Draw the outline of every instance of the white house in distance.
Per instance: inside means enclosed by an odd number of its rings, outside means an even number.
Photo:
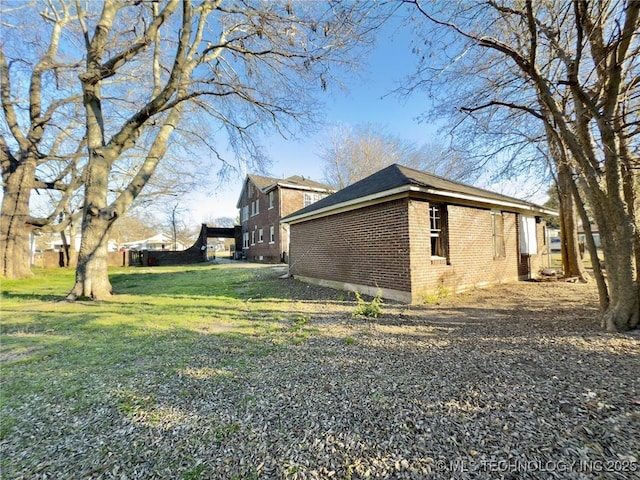
[[[163,233],[160,233],[146,239],[139,240],[128,242],[121,244],[121,247],[133,250],[172,250],[181,251],[186,249],[186,246],[178,240],[175,241],[175,249],[174,246],[174,242],[173,238]]]

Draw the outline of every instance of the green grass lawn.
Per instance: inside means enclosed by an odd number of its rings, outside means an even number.
[[[72,269],[37,270],[32,278],[19,280],[3,280],[1,305],[0,370],[2,385],[0,396],[0,441],[32,420],[27,409],[38,408],[54,416],[90,416],[91,411],[116,405],[120,414],[133,416],[142,413],[160,418],[165,414],[153,410],[154,394],[167,378],[185,374],[197,358],[226,352],[211,372],[190,372],[194,375],[214,375],[225,381],[226,367],[259,358],[284,345],[302,341],[315,331],[307,323],[303,305],[288,297],[280,279],[281,271],[269,266],[251,268],[232,266],[185,266],[144,268],[114,268],[109,271],[115,294],[112,300],[103,302],[81,301],[70,303],[63,300],[75,281]],[[15,465],[15,460],[2,455],[1,466]],[[176,395],[190,395],[185,391]]]

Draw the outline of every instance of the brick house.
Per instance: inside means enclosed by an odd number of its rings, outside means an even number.
[[[392,165],[283,219],[290,227],[290,274],[303,281],[374,295],[380,293],[383,297],[410,303],[422,302],[424,295],[443,287],[451,291],[460,291],[472,287],[531,278],[546,265],[545,225],[540,216],[557,214],[534,204],[397,165]]]
[[[330,187],[297,175],[283,179],[272,178],[255,175],[247,175],[237,205],[240,212],[241,233],[240,242],[237,248],[243,252],[244,258],[252,261],[272,263],[286,261],[288,255],[289,241],[289,232],[288,225],[280,223],[281,218],[305,207],[336,191]]]

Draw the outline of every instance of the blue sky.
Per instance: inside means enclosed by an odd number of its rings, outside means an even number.
[[[342,78],[348,91],[330,87],[327,92],[318,94],[325,107],[324,125],[328,127],[339,124],[353,125],[369,123],[383,127],[384,131],[418,145],[426,143],[448,143],[437,136],[437,125],[419,121],[418,118],[430,109],[429,99],[424,92],[414,91],[410,97],[402,97],[394,92],[407,77],[416,72],[418,59],[412,52],[413,33],[399,17],[378,31],[376,45],[368,56],[361,59],[362,66],[358,75],[351,78]],[[323,165],[320,156],[321,146],[326,130],[318,129],[315,133],[309,134],[302,140],[284,139],[277,135],[266,139],[264,145],[272,163],[266,174],[273,177],[282,178],[294,175],[302,175],[317,181],[323,181]],[[182,199],[179,206],[187,212],[189,224],[198,225],[208,219],[219,217],[237,217],[236,205],[244,177],[237,176],[217,188],[214,194],[194,193]],[[547,185],[526,177],[513,178],[509,181],[491,182],[489,172],[477,182],[476,186],[541,204],[547,200]]]
[[[325,117],[323,121],[325,125],[371,123],[384,127],[386,131],[406,140],[420,144],[432,141],[436,134],[436,127],[418,121],[417,117],[428,109],[428,100],[424,94],[414,93],[408,100],[392,93],[406,76],[415,72],[417,59],[411,52],[411,34],[398,21],[388,25],[379,32],[375,48],[363,61],[359,74],[352,78],[342,78],[348,91],[332,88],[318,96],[325,106]],[[323,181],[322,161],[319,156],[323,134],[322,129],[300,140],[288,140],[276,135],[266,139],[265,147],[272,163],[266,174],[277,178],[300,175],[319,181]],[[220,187],[215,195],[198,193],[182,199],[181,205],[190,211],[190,221],[197,225],[205,219],[225,216],[234,217],[238,214],[235,207],[242,185],[243,178],[236,177]]]

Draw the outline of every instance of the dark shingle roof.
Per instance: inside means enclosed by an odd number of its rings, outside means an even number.
[[[303,189],[313,189],[331,191],[336,191],[332,187],[298,175],[288,177],[284,179],[280,179],[250,174],[248,177],[253,183],[265,193],[279,185],[282,186],[286,186]]]
[[[506,202],[519,205],[523,208],[540,210],[544,208],[535,204],[497,193],[450,180],[434,175],[399,165],[393,164],[345,188],[286,217],[283,221],[323,209],[349,202],[365,197],[405,186],[415,186],[438,191],[477,197],[491,201]]]
[[[250,174],[246,176],[259,188],[263,190],[267,188],[279,180],[274,178]]]
[[[284,186],[291,186],[300,188],[305,189],[311,189],[327,191],[334,192],[335,189],[325,184],[318,182],[312,180],[301,176],[295,175],[282,180],[277,180],[277,185]]]

